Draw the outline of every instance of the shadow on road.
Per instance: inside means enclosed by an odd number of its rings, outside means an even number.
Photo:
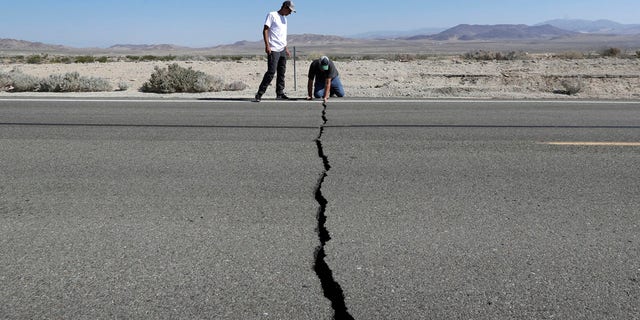
[[[200,98],[197,100],[202,101],[245,101],[250,102],[253,100],[250,98]]]

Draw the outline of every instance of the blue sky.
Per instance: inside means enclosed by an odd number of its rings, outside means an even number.
[[[167,43],[195,47],[202,47],[233,43],[242,40],[259,41],[262,23],[267,12],[279,9],[281,1],[252,0],[101,0],[0,0],[0,37],[80,47],[106,47],[116,44],[160,44]],[[607,19],[629,24],[640,24],[640,0],[438,0],[381,1],[373,0],[324,0],[318,1],[296,0],[297,13],[290,16],[290,34],[313,33],[345,36],[378,30],[404,31],[432,27],[449,28],[461,23],[474,24],[533,24],[557,18],[586,19],[590,20]]]

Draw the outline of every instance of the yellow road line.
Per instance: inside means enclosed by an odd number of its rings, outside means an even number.
[[[543,144],[553,145],[568,146],[640,146],[640,142],[543,142]]]

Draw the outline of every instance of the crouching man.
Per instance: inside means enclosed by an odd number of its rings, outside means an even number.
[[[345,94],[343,86],[340,80],[338,71],[333,62],[328,57],[324,56],[312,62],[309,69],[308,79],[308,95],[307,100],[310,100],[314,98],[322,98],[326,103],[330,96],[344,97]]]

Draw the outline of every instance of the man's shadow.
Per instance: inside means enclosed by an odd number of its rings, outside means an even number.
[[[204,101],[240,101],[253,102],[254,98],[200,98],[197,100]],[[283,101],[283,102],[290,101],[296,101],[300,99],[295,98],[290,98],[287,100],[278,100],[274,99],[262,99],[264,100]]]
[[[247,101],[249,102],[253,100],[250,98],[200,98],[197,100],[204,101]]]

